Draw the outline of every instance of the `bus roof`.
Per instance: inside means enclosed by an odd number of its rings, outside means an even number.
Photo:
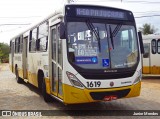
[[[61,16],[63,13],[62,7],[61,9],[56,10],[51,14],[47,16],[47,17],[42,20],[41,19],[38,23],[34,24],[33,24],[27,28],[27,29],[22,32],[21,32],[15,36],[11,38],[11,40],[15,39],[15,38],[20,36],[25,33],[34,28],[37,26],[38,26],[42,23],[46,21],[52,17],[58,15],[56,16]]]
[[[97,5],[97,1],[95,4],[94,2],[92,3],[85,4],[87,3],[80,3],[82,2],[78,3],[77,2],[75,3],[71,3],[63,4],[65,5],[60,8],[56,10],[54,10],[52,14],[48,15],[49,16],[45,18],[39,22],[30,26],[25,30],[22,32],[11,38],[11,40],[15,39],[15,38],[20,36],[25,33],[34,28],[40,24],[44,22],[52,17],[58,15],[56,16],[61,15],[65,14],[64,13],[64,9],[66,5],[80,5],[81,7],[81,5],[85,6],[83,5],[88,6],[93,6],[102,7],[106,7],[115,9],[124,10],[130,12],[132,12],[126,9],[123,9],[120,7],[115,6],[117,7],[113,6],[115,5],[107,6],[100,4]]]
[[[123,5],[122,4],[120,5],[115,4],[115,2],[107,2],[107,5],[101,3],[100,5],[98,2],[87,2],[87,5],[85,1],[84,3],[82,2],[77,3],[79,2],[74,2],[76,3],[64,4],[67,5],[82,5],[91,6],[104,7],[114,8],[117,9],[122,10],[131,11],[128,9]],[[106,2],[105,1],[105,3],[106,3]],[[114,3],[114,4],[113,5],[113,3]]]
[[[143,40],[149,40],[156,39],[160,39],[160,34],[149,34],[147,35],[142,35]]]

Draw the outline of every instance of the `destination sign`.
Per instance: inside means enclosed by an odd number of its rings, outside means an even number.
[[[115,8],[110,7],[98,6],[82,5],[66,5],[65,9],[65,13],[67,20],[72,20],[76,18],[87,18],[87,19],[89,18],[102,19],[117,20],[134,21],[134,19],[133,15],[131,11]]]
[[[82,8],[77,8],[76,10],[76,14],[77,16],[86,17],[92,17],[103,18],[118,19],[127,19],[126,16],[125,12],[113,10],[108,10],[110,9],[106,10],[108,9],[96,9]]]

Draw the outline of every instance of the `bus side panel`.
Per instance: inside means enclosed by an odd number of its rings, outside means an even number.
[[[29,82],[30,83],[34,85],[34,86],[38,87],[37,74],[38,65],[37,61],[39,58],[38,54],[36,53],[28,53],[28,77],[27,75]]]
[[[143,70],[142,68],[143,74],[150,74],[151,72],[150,68],[151,62],[150,64],[151,60],[151,51],[150,44],[150,40],[143,40],[144,46],[144,51],[145,53],[143,55]]]
[[[36,52],[34,53],[28,53],[28,77],[29,83],[33,84],[34,86],[38,87],[38,76],[37,78],[38,74],[38,71],[41,70],[43,72],[44,76],[44,78],[50,77],[48,75],[48,70],[47,68],[45,69],[43,68],[47,67],[48,67],[48,52]]]
[[[160,74],[160,54],[156,54],[158,53],[154,54],[151,54],[151,74]]]
[[[23,78],[23,73],[22,60],[22,54],[18,53],[16,53],[14,57],[14,62],[15,66],[14,70],[15,69],[17,65],[19,77]]]

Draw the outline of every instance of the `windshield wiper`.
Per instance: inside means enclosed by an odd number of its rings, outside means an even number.
[[[113,34],[113,37],[115,37],[122,26],[120,23],[119,25],[117,25],[112,34]]]
[[[113,32],[112,34],[111,26],[109,24],[109,29],[111,42],[113,48],[114,50],[114,46],[113,37],[115,37],[120,29],[122,25],[120,24],[121,25],[117,25],[113,31]]]
[[[97,27],[97,31],[95,28],[93,24],[88,20],[87,19],[86,24],[89,29],[90,30],[94,33],[97,39],[98,43],[99,52],[101,52],[100,38],[99,33],[99,29]]]

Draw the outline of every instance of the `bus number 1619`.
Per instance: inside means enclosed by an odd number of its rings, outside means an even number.
[[[90,81],[92,82],[87,82],[87,87],[100,87],[101,86],[101,82],[99,81]]]

